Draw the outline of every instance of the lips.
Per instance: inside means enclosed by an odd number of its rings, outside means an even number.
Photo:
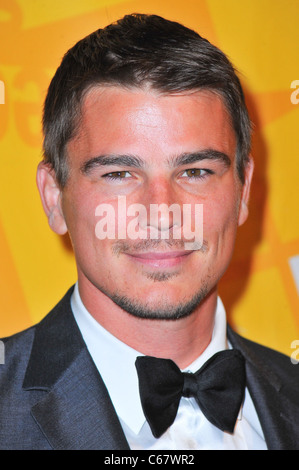
[[[183,262],[183,261],[194,252],[192,251],[181,250],[183,251],[154,252],[138,253],[128,254],[129,257],[134,261],[150,266],[158,268],[164,268],[176,266]]]

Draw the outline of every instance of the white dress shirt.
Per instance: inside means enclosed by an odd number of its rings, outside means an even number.
[[[136,357],[143,355],[120,341],[101,326],[89,313],[83,304],[79,294],[78,285],[76,284],[71,300],[71,304],[74,316],[90,354],[106,386],[128,442],[131,449],[164,450],[226,450],[262,450],[267,448],[259,421],[248,390],[245,391],[245,399],[238,418],[234,433],[232,434],[221,431],[207,420],[201,411],[194,398],[181,398],[177,416],[171,427],[158,439],[153,436],[143,413],[139,395],[138,379],[135,364]],[[229,348],[226,337],[226,314],[221,300],[218,298],[213,335],[210,343],[203,353],[188,367],[184,371],[195,372],[213,355],[218,351]]]

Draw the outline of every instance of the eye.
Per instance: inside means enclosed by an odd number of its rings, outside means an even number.
[[[184,171],[181,176],[184,177],[186,177],[192,179],[202,179],[213,173],[213,171],[205,169],[196,168],[192,168]]]
[[[119,180],[124,179],[132,176],[131,175],[128,171],[114,171],[116,172],[111,172],[104,175],[103,174],[103,178],[110,180]]]

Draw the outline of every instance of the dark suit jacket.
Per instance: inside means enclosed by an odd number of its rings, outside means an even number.
[[[62,450],[81,449],[103,449],[108,450],[129,449],[127,442],[105,386],[88,352],[72,314],[70,303],[71,289],[54,309],[38,325],[4,340],[5,344],[5,364],[0,365],[0,449],[9,450],[58,449]],[[247,384],[255,404],[269,449],[299,449],[299,366],[292,364],[288,357],[242,338],[229,329],[228,334],[233,347],[240,350],[246,359]]]

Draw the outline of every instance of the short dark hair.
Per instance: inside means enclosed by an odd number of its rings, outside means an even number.
[[[241,85],[233,66],[224,53],[194,31],[176,22],[170,21],[156,15],[132,14],[126,16],[118,21],[94,32],[78,42],[66,53],[50,84],[44,106],[43,122],[44,142],[44,161],[54,169],[58,183],[63,187],[67,181],[68,171],[66,145],[76,134],[80,121],[82,102],[87,91],[97,85],[111,85],[142,88],[145,84],[163,93],[178,93],[193,90],[209,90],[220,95],[230,115],[237,142],[236,158],[239,178],[244,183],[244,169],[249,156],[251,141],[251,125],[247,110]]]

